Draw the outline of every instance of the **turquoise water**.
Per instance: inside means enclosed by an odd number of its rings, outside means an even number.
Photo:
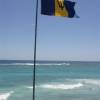
[[[65,62],[63,61],[57,62],[48,61],[50,62],[44,61],[40,61],[42,62],[37,62],[36,71],[36,93],[35,100],[100,100],[100,62]],[[0,61],[0,100],[32,100],[32,87],[33,65],[32,61]]]

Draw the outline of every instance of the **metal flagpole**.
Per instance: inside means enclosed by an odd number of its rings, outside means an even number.
[[[38,0],[36,0],[36,9],[35,22],[35,31],[34,44],[34,60],[33,73],[33,100],[35,100],[35,82],[36,78],[35,80],[36,76],[36,54],[37,40],[37,28],[38,14]]]

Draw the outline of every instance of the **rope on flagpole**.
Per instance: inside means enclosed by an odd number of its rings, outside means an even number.
[[[37,41],[37,26],[38,22],[37,24],[38,20],[38,0],[36,0],[36,9],[35,22],[35,31],[34,44],[34,60],[33,73],[33,100],[35,100],[35,88],[36,74],[36,55]]]

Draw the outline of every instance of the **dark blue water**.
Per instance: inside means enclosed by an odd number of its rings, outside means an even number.
[[[100,90],[100,62],[79,62],[71,61],[67,62],[63,61],[38,61],[36,67],[36,93],[35,100],[78,100],[100,100],[100,94],[99,96]],[[32,100],[32,95],[33,69],[33,61],[17,61],[19,60],[14,61],[4,60],[5,61],[0,61],[0,100]],[[6,99],[1,99],[4,98]]]

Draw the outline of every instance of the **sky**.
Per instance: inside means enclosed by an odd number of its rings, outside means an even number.
[[[100,6],[100,0],[72,0],[76,2],[76,4],[75,9],[77,14],[81,17],[79,18],[69,18],[65,17],[45,16],[40,14],[40,8],[41,10],[40,4],[40,0],[39,0],[38,17],[38,31],[37,29],[38,34],[37,41],[37,60],[61,60],[70,61],[68,60],[77,61],[100,61],[100,18],[100,10],[99,12]],[[35,23],[35,10],[36,0],[0,0],[0,59],[7,60],[33,60],[34,50],[34,37],[35,31],[34,33]]]

